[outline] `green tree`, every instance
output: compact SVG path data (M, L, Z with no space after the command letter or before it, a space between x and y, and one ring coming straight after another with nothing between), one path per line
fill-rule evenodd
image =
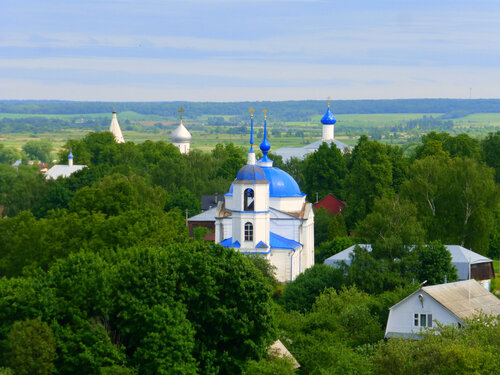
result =
M490 168L472 159L442 159L434 157L428 157L417 161L410 168L410 177L402 188L402 197L411 201L417 206L419 220L423 225L426 232L428 241L439 240L449 243L455 243L485 254L494 223L494 212L497 206L500 195L494 181L493 172Z
M354 241L352 237L345 236L341 237L339 236L334 238L331 240L324 242L320 245L315 247L315 263L323 263L325 259L326 259L353 245L354 245Z
M375 200L373 211L365 217L356 228L356 237L359 243L363 243L372 244L375 252L375 257L383 257L391 259L400 258L405 246L420 244L424 242L425 234L418 220L416 207L407 200L401 200L397 195L393 198L383 198Z
M349 164L350 174L346 177L345 184L346 200L349 204L346 209L346 219L349 228L351 227L371 212L374 200L379 197L392 195L394 191L393 184L393 167L389 154L390 146L386 146L375 141L370 141L366 136L362 136L359 140L352 153Z
M342 188L344 179L348 172L345 162L341 152L334 143L329 144L323 143L316 152L309 154L305 160L304 167L304 180L305 184L304 189L306 193L312 199L317 192L321 198L331 192L334 196L343 196Z
M0 163L11 164L18 160L22 160L22 154L17 149L10 147L6 147L2 144L0 144Z
M56 357L56 349L55 342L51 328L38 318L37 319L15 322L8 334L6 344L4 356L6 364L18 375L42 375L51 374L53 370Z
M50 141L43 140L37 141L33 140L29 141L22 146L23 151L27 154L30 158L39 160L46 163L51 162L52 158L51 159L51 154L53 147Z
M436 241L424 246L418 246L413 251L417 252L419 265L418 268L418 278L419 282L427 281L428 285L442 284L446 281L451 282L458 280L456 268L452 264L452 259L451 254L444 245Z
M280 303L289 311L293 310L303 312L310 310L316 298L325 288L332 287L339 290L345 284L344 271L338 268L331 267L323 264L316 264L303 273L298 276L295 280L287 285L283 293Z
M481 146L486 164L495 170L495 181L500 184L500 130L495 133L490 133L486 138L481 141Z

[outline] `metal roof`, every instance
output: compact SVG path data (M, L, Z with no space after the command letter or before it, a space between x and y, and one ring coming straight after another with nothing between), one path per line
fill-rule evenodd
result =
M188 219L188 222L194 221L192 222L201 221L215 222L215 217L217 213L217 207L214 207L201 213L197 215L193 216Z
M302 246L299 242L280 236L270 231L270 245L271 249L279 249L294 250L294 251ZM232 242L232 237L220 241L220 245L227 247L240 248L240 245L238 241ZM262 248L262 246L257 246L258 248Z
M445 246L452 256L452 263L457 269L457 273L459 280L464 280L469 278L469 262L471 264L490 263L492 260L479 254L458 245L445 245ZM351 256L356 246L372 251L372 248L370 244L358 244L350 247L328 258L323 262L326 264L332 266L336 263L344 261L349 266L351 262Z
M351 146L343 143L335 139L331 140L322 140L322 139L305 146L301 148L294 148L288 147L277 149L274 154L282 156L284 163L293 157L296 157L300 159L304 159L307 155L316 151L323 142L327 143L329 145L333 143L343 152L351 149Z
M88 166L84 165L54 165L53 167L48 170L45 174L46 179L58 179L56 178L61 177L65 178L68 177L72 174Z
M500 315L500 300L495 296L484 288L481 284L474 280L466 280L453 283L443 284L420 288L425 292L459 318L464 319L470 318L481 313L492 316Z

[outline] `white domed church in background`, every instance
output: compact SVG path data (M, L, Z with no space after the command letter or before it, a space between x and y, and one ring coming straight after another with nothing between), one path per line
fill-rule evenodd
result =
M273 162L267 155L271 147L267 139L267 116L264 121L264 138L260 146L264 156L257 162L253 148L253 114L252 112L250 146L247 164L240 169L229 191L214 210L215 218L215 242L227 247L231 247L245 254L256 254L266 257L276 269L276 276L280 282L293 281L296 277L314 264L314 215L311 203L305 202L306 195L302 193L296 181L286 172L273 166Z
M190 133L183 124L182 119L182 114L184 111L181 107L179 111L180 115L180 123L178 127L171 133L171 140L174 145L179 148L180 152L183 154L188 154L190 150L190 141L192 137Z
M351 150L351 147L335 139L334 134L334 128L337 121L330 108L330 102L328 102L328 108L321 120L322 126L322 139L300 148L295 148L287 147L278 149L274 153L277 155L282 156L284 162L289 161L291 157L296 157L300 159L304 159L309 154L318 150L322 143L326 142L329 146L333 143L342 153Z

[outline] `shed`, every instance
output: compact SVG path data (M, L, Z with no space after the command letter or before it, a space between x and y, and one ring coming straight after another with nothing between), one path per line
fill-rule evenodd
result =
M452 264L456 267L459 280L465 280L469 279L469 265L470 267L470 277L479 281L486 289L490 290L490 280L495 278L494 269L492 260L479 254L458 245L445 245L452 257ZM326 259L324 263L328 265L333 266L341 262L345 262L349 266L351 262L351 256L353 253L356 246L372 251L372 246L369 244L361 244L357 245L354 245Z

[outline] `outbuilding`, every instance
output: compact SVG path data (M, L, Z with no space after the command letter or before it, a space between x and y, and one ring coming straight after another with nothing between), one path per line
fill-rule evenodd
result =
M385 337L400 337L419 338L424 330L435 327L437 322L443 325L454 325L462 326L466 324L466 320L478 315L493 316L500 315L500 300L474 280L467 280L458 282L422 287L389 309L389 314L386 328Z

